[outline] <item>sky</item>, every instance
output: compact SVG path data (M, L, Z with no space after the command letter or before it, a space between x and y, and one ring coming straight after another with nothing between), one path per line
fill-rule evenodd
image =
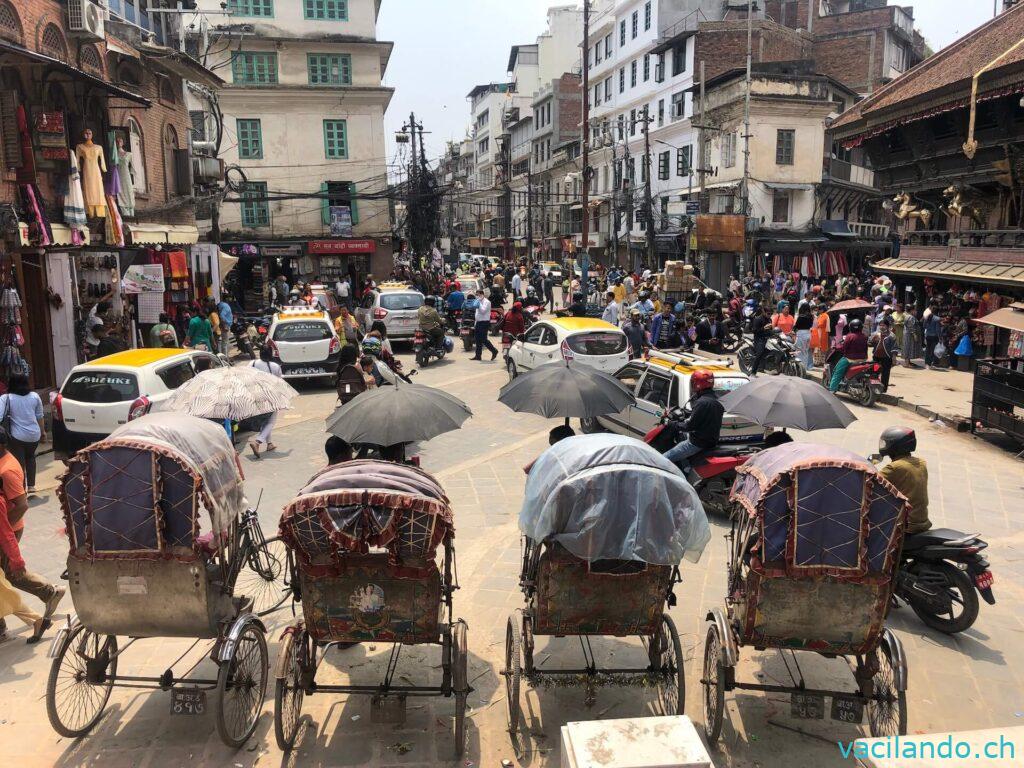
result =
M408 0L383 0L378 23L378 38L396 43L384 84L397 89L385 118L389 163L401 164L407 159L408 147L394 144L393 135L407 123L411 112L415 112L417 122L424 124L427 158L434 161L443 153L447 140L464 138L470 120L467 94L477 84L507 81L506 69L511 45L533 43L546 27L546 9L552 5L569 4L569 0ZM915 24L935 50L943 48L993 16L993 0L903 0L896 4L914 7Z

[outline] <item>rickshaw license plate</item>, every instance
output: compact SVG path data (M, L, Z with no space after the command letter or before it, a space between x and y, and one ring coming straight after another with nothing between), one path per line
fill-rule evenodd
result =
M791 715L798 718L809 719L824 719L824 696L820 694L809 694L793 693L791 696Z
M193 688L172 688L172 694L171 715L203 715L206 711L206 691Z
M830 715L830 719L853 724L860 724L863 720L864 702L858 699L845 697L833 696Z

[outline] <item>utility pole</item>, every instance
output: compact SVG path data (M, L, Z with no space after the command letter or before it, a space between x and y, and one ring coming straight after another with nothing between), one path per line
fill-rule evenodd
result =
M701 212L704 212L704 203L706 188L705 147L706 138L705 133L706 129L705 112L705 79L706 72L705 61L701 59L700 66L700 126L698 136L698 141L696 165L700 180L700 188L699 195L701 207Z
M621 266L619 258L619 232L621 225L620 207L619 202L622 183L622 171L617 162L617 144L613 127L612 134L612 205L613 212L611 238L613 245L613 252L614 266Z
M749 213L749 185L750 163L750 121L751 99L752 59L753 0L747 0L747 47L745 85L744 120L744 169L742 185L742 213L745 220ZM746 221L743 226L746 228Z
M532 192L532 171L529 166L532 161L528 161L526 199L527 217L527 225L526 229L527 245L527 254L528 262L531 266L534 262L533 235L533 216L532 203L533 199Z
M649 105L645 105L643 113L644 154L645 184L645 214L647 249L647 267L654 270L657 265L654 225L652 188L652 177L651 148L649 130L651 119L649 115Z
M585 297L589 292L588 288L589 250L589 192L590 170L589 164L590 132L589 65L590 0L584 0L583 6L584 22L584 32L582 44L582 104L583 108L582 135L582 225L581 229L582 253L580 260L581 276L581 288Z

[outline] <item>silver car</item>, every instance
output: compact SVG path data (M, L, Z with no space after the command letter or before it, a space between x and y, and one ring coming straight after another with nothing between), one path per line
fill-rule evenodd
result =
M356 317L364 331L368 333L374 321L382 321L385 325L390 340L412 339L418 327L418 310L424 303L424 294L407 288L406 290L396 290L374 291L367 295L356 310Z

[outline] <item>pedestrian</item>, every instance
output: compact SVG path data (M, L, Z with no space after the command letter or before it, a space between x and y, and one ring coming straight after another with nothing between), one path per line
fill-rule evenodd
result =
M9 437L5 429L0 425L0 514L6 518L6 525L0 524L0 538L7 542L0 553L0 568L10 585L39 599L45 606L43 617L46 621L38 626L32 637L37 640L49 625L48 621L65 593L65 588L54 585L28 570L17 548L24 533L24 516L29 507L24 482L24 473L17 459L8 451ZM11 550L9 536L4 535L4 528L13 533L15 547ZM0 637L6 633L6 625L0 616Z
M772 330L771 321L763 306L759 304L750 322L753 338L752 362L750 374L753 378L757 376L767 350L767 342L771 338Z
M358 345L360 333L356 320L347 307L343 305L340 310L338 317L334 321L334 326L336 334L343 345Z
M514 273L514 274L511 280L511 288L514 300L522 299L522 279L518 271Z
M635 309L630 311L629 318L622 328L629 344L629 353L630 359L635 359L641 357L646 349L650 346L648 334L642 322L642 316L639 310Z
M219 313L216 306L211 300L204 304L204 311L210 323L212 330L211 338L212 344L210 350L215 353L219 352L222 334L222 325Z
M912 305L908 305L904 314L904 323L903 342L901 346L901 356L905 367L911 368L918 367L912 362L922 356L921 337L921 324L917 316L917 309Z
M227 357L230 353L230 335L233 322L233 309L223 296L216 306L216 313L218 318L220 331L219 342L219 352Z
M609 291L606 296L606 306L603 311L602 316L602 320L616 326L619 324L619 316L620 308L615 299L615 292Z
M780 301L777 313L772 316L772 326L787 335L792 334L795 324L796 319L791 312L789 303L785 301Z
M211 321L200 311L190 320L186 331L185 346L199 350L210 351L214 349L213 338L213 329Z
M896 302L891 317L893 334L895 335L898 346L902 349L903 345L904 326L905 320L905 315L902 304Z
M891 369L898 354L899 347L895 336L891 331L891 327L888 321L883 320L879 323L878 331L870 340L873 351L872 360L880 366L880 375L883 391L887 392L890 385L890 379Z
M934 370L938 369L939 360L935 353L936 348L940 341L943 329L942 320L939 314L937 303L933 301L926 312L923 324L925 346L924 355L926 367Z
M41 397L29 387L29 378L23 374L14 374L8 380L8 392L0 397L0 422L8 432L8 449L16 458L24 473L29 495L35 493L36 471L36 451L40 442L45 439L45 428Z
M812 355L812 367L823 365L830 347L830 318L823 304L818 303L813 306L813 319L810 344Z
M671 349L679 346L675 317L672 311L672 306L667 303L663 307L663 312L655 316L652 322L650 336L651 341L657 349Z
M276 450L276 446L272 441L272 433L277 417L277 411L268 414L264 415L265 420L258 434L249 444L255 458L261 458L261 446L265 445L268 453ZM272 360L272 352L268 344L260 349L260 359L252 361L251 367L279 378L283 378L283 373L280 365Z
M153 348L176 348L178 345L177 333L174 327L169 320L169 316L165 313L159 313L158 323L154 324L149 333L149 346Z
M336 282L335 291L340 305L347 310L352 310L351 285L348 276L343 276Z
M545 305L549 307L549 312L554 313L556 308L554 290L556 281L551 271L548 271L543 278L543 293Z
M800 305L793 327L795 334L795 349L805 369L813 368L813 356L811 350L811 341L812 329L814 322L809 305L805 303Z
M490 341L488 335L490 329L491 311L491 303L484 295L482 289L476 292L478 302L474 317L475 321L475 355L472 359L480 362L483 348L486 347L491 353L491 361L497 357L498 351Z

